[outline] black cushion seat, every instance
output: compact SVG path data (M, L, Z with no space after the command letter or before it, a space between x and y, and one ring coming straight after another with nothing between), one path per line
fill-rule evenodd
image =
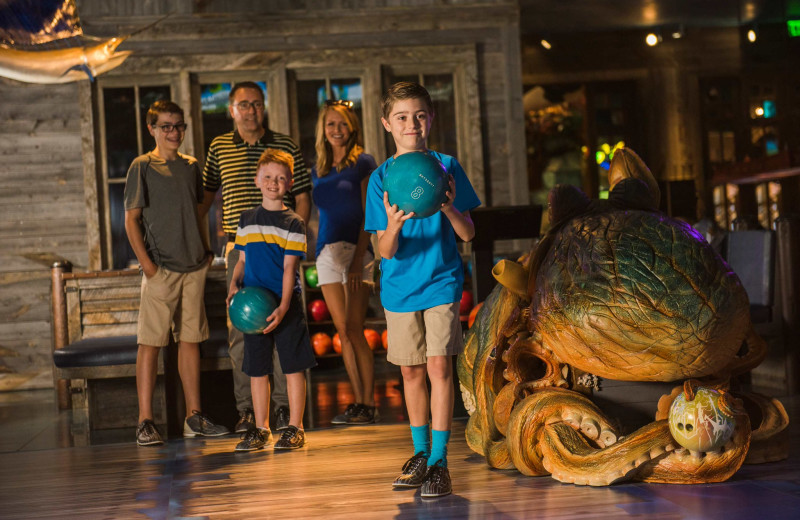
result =
M60 368L67 368L135 364L138 350L137 339L135 335L91 338L79 340L53 352L54 365ZM228 357L227 329L218 330L211 330L210 338L201 344L201 358L217 358Z

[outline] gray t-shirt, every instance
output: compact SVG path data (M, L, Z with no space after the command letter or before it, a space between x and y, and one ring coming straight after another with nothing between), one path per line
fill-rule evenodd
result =
M197 160L193 157L181 154L177 160L166 160L150 152L135 158L128 171L124 193L125 210L142 208L143 233L149 257L157 265L176 272L190 272L201 268L205 261L205 251L199 230L197 205L203 198L202 175Z

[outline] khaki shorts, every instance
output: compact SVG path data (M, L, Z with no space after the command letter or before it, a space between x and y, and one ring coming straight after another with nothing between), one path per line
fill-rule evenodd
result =
M462 331L459 318L460 302L438 306L421 311L411 312L394 312L385 310L388 334L387 360L395 365L406 366L426 364L428 357L458 355L463 348Z
M209 338L209 329L205 311L204 298L204 290L208 266L202 268L188 273L173 272L159 266L156 274L149 279L143 275L141 289L141 297L137 333L137 342L141 345L160 347L168 345L170 328L176 342L182 341L192 343L198 343Z

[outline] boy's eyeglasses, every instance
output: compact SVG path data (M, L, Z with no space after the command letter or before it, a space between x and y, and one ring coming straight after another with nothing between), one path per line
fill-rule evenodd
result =
M241 111L249 111L252 107L259 111L263 110L265 105L261 102L256 102L242 101L234 105L236 107Z
M330 99L325 101L325 107L336 106L342 106L349 109L352 109L354 105L353 101L347 100L330 100Z
M184 132L187 127L187 123L180 123L176 124L165 124L157 126L162 132L168 134L175 130L179 132Z

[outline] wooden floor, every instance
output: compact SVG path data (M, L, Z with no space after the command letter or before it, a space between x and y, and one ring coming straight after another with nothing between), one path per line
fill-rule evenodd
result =
M137 448L129 431L123 439L102 439L87 447L65 447L69 412L56 412L48 393L0 394L0 519L85 519L186 518L241 519L246 518L447 519L454 518L495 519L551 518L746 519L800 518L800 429L797 424L800 398L783 399L792 418L793 452L786 462L744 467L727 483L697 486L626 484L597 488L561 484L547 477L525 477L515 471L496 471L487 467L483 458L469 451L464 440L464 419L455 422L448 458L455 492L450 496L431 500L420 499L418 490L392 491L391 482L412 451L407 423L397 422L403 414L391 405L382 424L360 427L324 428L307 431L308 446L301 450L281 453L268 449L251 453L233 453L238 436L209 439L172 439L162 448Z

